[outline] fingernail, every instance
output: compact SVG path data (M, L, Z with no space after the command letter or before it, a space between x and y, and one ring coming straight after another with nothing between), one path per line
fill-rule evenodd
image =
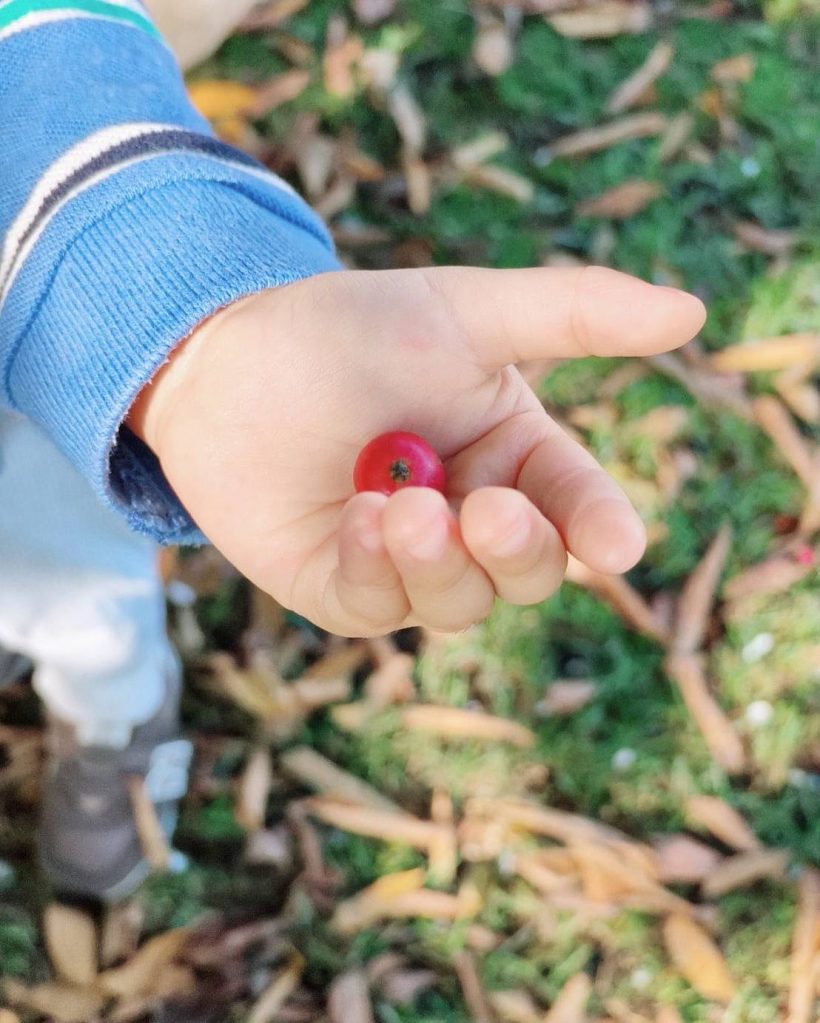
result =
M412 556L424 560L435 560L442 556L446 548L449 538L449 524L445 518L436 518L429 525L427 530L408 544Z

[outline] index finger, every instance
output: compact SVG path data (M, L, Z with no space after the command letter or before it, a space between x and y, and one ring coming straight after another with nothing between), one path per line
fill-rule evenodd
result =
M460 331L481 365L491 368L543 357L622 356L641 356L674 349L694 337L705 321L705 308L697 297L677 289L652 285L627 274L597 266L575 268L532 268L505 270L465 267L440 267L423 270L429 285L448 305Z

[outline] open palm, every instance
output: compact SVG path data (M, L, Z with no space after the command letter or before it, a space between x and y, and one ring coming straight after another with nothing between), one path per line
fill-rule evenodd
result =
M444 630L463 628L488 615L496 596L514 603L538 603L560 585L568 550L595 570L620 573L635 564L644 550L643 526L620 489L585 451L554 424L514 366L533 358L647 354L676 347L692 337L703 323L704 309L696 298L601 268L500 271L447 267L421 270L329 273L252 296L213 316L184 343L140 400L130 421L156 452L172 486L206 535L249 579L326 630L347 635L375 635L417 622ZM353 493L352 468L361 446L388 430L410 430L426 437L446 462L448 499L433 490L410 488L390 496Z

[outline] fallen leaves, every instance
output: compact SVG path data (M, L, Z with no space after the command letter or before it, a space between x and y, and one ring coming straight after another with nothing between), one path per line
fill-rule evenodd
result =
M402 727L410 731L420 731L437 735L448 740L471 740L505 742L521 748L528 748L535 744L535 735L529 728L512 720L491 715L481 711L469 710L450 706L414 704L400 710Z
M704 672L702 659L696 655L671 653L666 659L665 666L667 673L677 685L689 712L702 735L714 762L730 775L742 773L746 766L746 755L741 741L728 718L712 695Z
M547 21L555 31L564 36L581 39L602 39L625 34L645 32L651 25L653 20L652 8L649 3L630 0L599 0L593 5L546 15Z
M210 120L215 121L246 115L253 109L256 99L256 90L252 87L239 82L228 80L203 79L189 83L188 90L189 98L200 114Z
M660 184L639 179L633 179L616 186L596 197L579 203L575 209L578 216L587 217L606 217L614 219L626 219L644 210L664 192Z
M607 149L623 141L660 135L667 126L667 118L654 110L643 113L630 115L597 127L586 129L558 138L535 152L534 157L536 163L545 163L557 157L580 156Z
M728 846L739 851L752 851L761 849L760 842L743 817L727 803L718 797L703 795L695 795L688 798L685 805L687 815L692 823L705 829Z
M689 576L681 592L678 602L672 648L677 654L690 654L700 649L706 636L715 596L731 545L733 531L727 524L720 529L700 562Z
M705 998L727 1005L734 996L737 989L721 951L706 931L690 917L673 914L663 924L663 937L668 954L681 974L694 989Z
M543 1023L584 1023L586 1016L586 1007L592 991L592 985L589 976L585 973L577 973L567 980L544 1019Z
M785 875L789 860L788 854L781 850L760 849L738 854L728 858L710 872L703 880L701 891L705 897L712 899L764 879L775 880L782 879Z
M820 334L802 332L745 342L728 346L709 357L709 364L715 370L722 373L770 371L787 369L797 365L820 366Z
M798 888L798 905L792 940L791 974L786 1023L811 1023L818 994L818 981L820 977L820 871L806 867L801 877Z
M674 46L668 40L661 40L652 49L642 65L612 93L606 103L605 110L610 115L619 114L637 104L656 80L668 70L674 57Z

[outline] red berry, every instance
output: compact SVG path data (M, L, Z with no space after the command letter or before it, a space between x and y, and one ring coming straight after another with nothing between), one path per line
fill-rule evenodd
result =
M370 441L361 451L355 464L353 476L356 492L375 491L388 495L403 487L411 486L432 488L443 493L446 485L445 471L441 461L435 451L422 437L408 432L396 431L383 434Z

